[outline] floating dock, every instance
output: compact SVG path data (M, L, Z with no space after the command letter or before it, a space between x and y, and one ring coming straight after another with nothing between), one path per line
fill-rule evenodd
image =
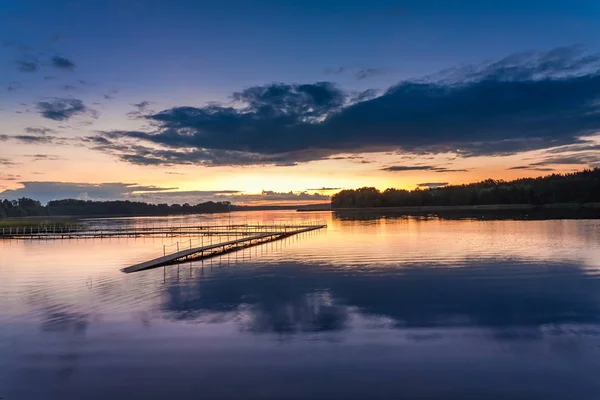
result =
M181 250L175 252L171 254L166 254L160 257L124 268L120 271L127 273L131 273L177 263L188 261L194 259L201 259L216 256L240 249L249 247L269 242L302 233L325 228L327 225L312 225L301 227L287 228L284 231L253 234L237 239L204 246L197 247ZM179 248L179 241L177 245Z

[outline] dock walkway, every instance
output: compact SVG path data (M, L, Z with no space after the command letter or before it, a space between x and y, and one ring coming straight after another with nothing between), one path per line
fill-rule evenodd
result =
M285 231L262 233L254 235L246 236L242 238L214 244L182 250L147 261L124 268L120 271L130 273L185 261L192 259L198 259L211 257L239 249L277 240L294 235L319 229L325 228L327 225L315 225Z

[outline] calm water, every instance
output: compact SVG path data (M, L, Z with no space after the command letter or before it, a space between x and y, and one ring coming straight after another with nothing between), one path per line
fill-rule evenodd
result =
M329 228L206 261L124 275L118 269L156 256L175 239L118 239L55 241L0 241L0 396L6 400L27 399L308 399L422 398L427 399L600 399L600 220L482 221L373 217L369 219L342 218L326 213L263 212L233 215L236 222L255 220L328 219ZM151 223L178 223L179 219L155 219ZM96 223L121 224L121 219Z

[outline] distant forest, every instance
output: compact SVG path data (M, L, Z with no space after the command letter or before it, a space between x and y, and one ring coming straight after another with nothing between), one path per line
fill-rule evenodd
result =
M207 202L194 205L186 204L150 204L142 202L120 201L89 201L70 199L50 201L45 207L39 201L27 198L21 198L13 201L5 200L0 201L0 217L53 216L110 216L114 215L133 216L149 216L206 213L217 213L240 210L245 207L234 206L229 202Z
M68 199L51 201L45 206L38 201L28 198L21 198L17 200L0 200L0 218L13 217L52 216L76 216L80 217L103 216L154 216L221 213L233 211L268 210L279 210L300 209L309 210L323 205L233 205L229 201L215 202L210 201L194 205L186 204L151 204L143 202L121 201L97 201Z
M521 204L538 205L564 203L575 203L580 204L600 202L600 169L596 169L566 174L557 174L536 178L525 178L512 181L495 180L491 179L476 183L461 185L455 185L429 189L402 190L398 189L388 189L382 192L372 187L366 187L354 190L343 190L332 197L332 208L396 207L419 206L458 206L508 204Z

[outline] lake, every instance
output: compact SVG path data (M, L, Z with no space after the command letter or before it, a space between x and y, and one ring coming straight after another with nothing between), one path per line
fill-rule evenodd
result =
M228 215L97 220L93 224L162 224L260 221L327 220L327 228L210 259L128 274L119 269L161 255L163 246L176 242L177 238L0 241L0 397L5 400L36 399L402 399L600 399L600 219L533 220L451 219L386 215L347 215L325 212L263 211Z

